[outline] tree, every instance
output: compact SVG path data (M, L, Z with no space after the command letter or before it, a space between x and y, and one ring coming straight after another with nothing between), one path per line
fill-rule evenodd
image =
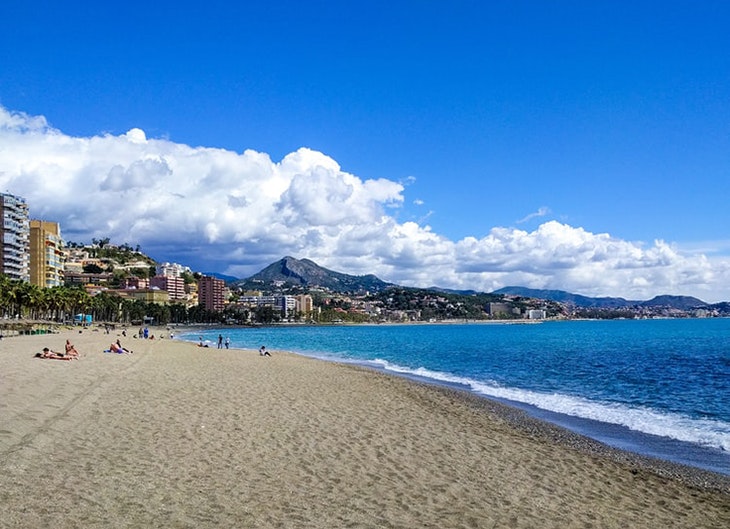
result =
M83 266L83 271L84 273L95 274L103 273L104 271L99 265L92 263L90 263Z
M121 299L118 295L109 294L108 292L102 291L92 298L91 303L92 313L95 321L102 321L113 322L118 321L119 317L121 303Z
M17 295L16 299L17 313L22 317L29 316L33 318L35 317L41 301L41 288L30 283L22 282L17 287Z

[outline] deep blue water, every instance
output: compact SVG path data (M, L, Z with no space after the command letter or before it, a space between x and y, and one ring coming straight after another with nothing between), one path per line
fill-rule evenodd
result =
M196 342L201 335L213 348L220 332L231 339L231 348L285 350L326 359L360 363L409 376L462 387L478 394L516 404L536 415L620 448L730 474L730 319L686 319L678 320L637 320L546 322L538 324L490 324L343 326L304 326L208 329L181 337Z

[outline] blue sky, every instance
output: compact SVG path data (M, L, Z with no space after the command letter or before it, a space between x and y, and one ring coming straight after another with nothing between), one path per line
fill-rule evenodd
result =
M513 284L639 298L665 293L730 298L729 275L730 115L730 5L725 2L416 2L41 2L6 0L0 7L0 108L6 112L5 158L0 156L1 190L27 195L32 211L59 218L68 240L85 240L108 233L119 242L140 243L158 259L187 260L190 266L243 276L288 253L349 273L372 273L400 283L486 289ZM113 169L140 185L145 178L168 181L168 187L195 177L193 169L170 153L183 147L207 149L208 166L194 165L212 178L219 168L231 191L223 196L187 192L173 208L195 209L240 204L261 219L292 210L280 232L261 226L235 232L218 223L243 223L235 211L213 213L190 228L184 241L168 236L169 244L134 221L155 205L129 209L135 229L107 223L97 227L74 222L71 201L60 200L56 210L45 201L43 168L31 163L34 151L68 187L113 201L128 200L121 186L109 184ZM280 185L259 202L249 188L232 185L250 174L249 159L224 162L249 150L268 155L270 164L256 178L317 180L323 207L369 212L336 219L323 211L305 212L297 201L309 200L303 187ZM114 145L135 128L144 131L145 149L117 155ZM299 151L296 169L282 170L282 160ZM75 149L48 152L49 138ZM365 191L345 199L339 193L363 184ZM17 121L45 120L39 130ZM385 216L381 231L368 230ZM612 263L604 256L626 254Z

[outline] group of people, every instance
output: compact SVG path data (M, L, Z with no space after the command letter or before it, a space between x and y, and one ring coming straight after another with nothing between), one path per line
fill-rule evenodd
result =
M35 357L47 359L70 360L77 359L81 356L73 344L67 338L64 352L60 352L54 351L45 346L42 351L36 354ZM134 352L122 346L118 338L115 342L111 343L108 349L104 351L108 353L125 354L130 354ZM221 349L224 345L227 350L231 342L227 336L224 341L223 335L219 335L218 340L218 348ZM259 350L260 356L272 356L263 344ZM207 345L203 345L202 335L198 346L207 347Z
M225 341L222 335L223 334L219 334L218 339L218 343L217 347L218 349L222 349L225 344L225 349L229 349L230 343L230 338L226 336Z
M64 352L60 352L54 351L47 347L44 347L42 351L36 354L35 357L45 359L69 360L79 359L80 354L72 343L67 338Z

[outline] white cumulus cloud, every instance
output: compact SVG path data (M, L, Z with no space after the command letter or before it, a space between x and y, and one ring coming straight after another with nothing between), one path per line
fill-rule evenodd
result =
M405 204L405 190L415 179L399 182L383 179L366 179L346 172L328 155L304 147L276 162L264 153L249 150L239 153L222 149L189 146L164 139L150 138L138 127L120 135L102 134L91 137L73 137L51 127L45 118L0 108L0 189L26 198L33 218L60 222L65 239L81 243L108 236L113 242L137 244L158 260L174 260L202 271L219 271L244 278L285 255L309 258L328 268L352 274L374 273L385 280L411 286L437 286L488 291L508 285L561 289L588 295L610 295L644 300L659 294L694 295L708 301L730 299L730 262L719 257L710 259L703 253L681 251L669 242L637 243L548 220L532 231L496 226L483 238L466 237L458 241L447 239L422 222L400 222L388 212ZM521 221L549 215L548 208L541 208Z

